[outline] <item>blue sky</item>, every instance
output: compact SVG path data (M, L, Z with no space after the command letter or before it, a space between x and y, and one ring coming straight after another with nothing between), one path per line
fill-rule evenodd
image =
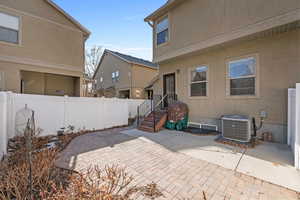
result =
M150 26L142 20L146 17L146 16L158 8L166 2L166 0L90 0L83 0L79 1L69 0L54 0L57 4L92 32L92 34L86 44L87 48L97 45L113 50L150 60L152 59L152 34Z

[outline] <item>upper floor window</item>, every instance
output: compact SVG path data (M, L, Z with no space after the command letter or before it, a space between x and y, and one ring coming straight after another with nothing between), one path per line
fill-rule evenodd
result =
M117 72L112 72L112 81L115 82L119 81L119 71L115 71Z
M228 76L230 83L230 95L233 96L238 96L245 95L252 96L256 95L256 58L254 57L250 57L248 58L231 61L228 64Z
M169 20L167 15L166 17L159 21L158 22L156 26L156 41L157 45L159 45L165 43L169 40Z
M190 96L193 97L203 97L207 96L208 80L208 67L206 66L199 66L191 71L190 90Z
M19 17L14 16L10 15L0 12L0 41L17 44L19 43Z

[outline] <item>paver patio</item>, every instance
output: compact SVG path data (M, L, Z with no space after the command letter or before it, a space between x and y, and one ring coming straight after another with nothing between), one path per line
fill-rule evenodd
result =
M161 199L181 199L186 198L198 200L203 199L202 191L205 191L208 200L222 200L226 199L237 200L267 199L274 200L300 200L299 194L294 191L268 183L258 179L219 166L181 153L175 152L153 141L147 140L121 133L122 129L114 129L112 130L88 134L76 138L70 144L61 154L57 162L57 166L78 171L82 171L94 165L104 166L117 164L122 167L126 167L127 171L135 178L136 184L145 184L153 182L157 183L164 195Z

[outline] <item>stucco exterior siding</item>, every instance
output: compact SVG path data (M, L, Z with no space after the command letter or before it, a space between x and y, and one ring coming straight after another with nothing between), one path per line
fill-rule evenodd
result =
M83 58L84 39L82 33L62 27L58 25L50 23L41 19L35 18L28 15L19 14L18 12L14 12L0 7L0 11L6 13L15 15L20 17L20 31L19 35L20 39L20 43L15 45L1 42L0 61L2 57L8 57L12 60L17 58L20 60L30 60L33 62L41 62L47 64L62 66L70 70L79 71L83 71L84 67L84 56Z
M55 23L67 26L68 27L78 31L78 27L73 23L60 13L51 6L44 2L47 0L28 0L24 1L8 0L0 0L0 7L6 9L10 11L16 11L16 12L25 14L37 18L41 18L42 20L46 20Z
M203 49L220 43L244 37L258 32L267 30L274 27L300 20L300 2L297 0L284 0L286 1L274 0L267 1L255 0L252 1L244 0L188 0L164 14L169 16L169 24L170 38L167 44L156 47L155 41L155 24L159 18L154 19L153 40L154 61L161 62L170 58L181 55L190 53L195 50Z
M274 125L282 127L280 134L286 134L287 114L287 92L289 87L294 87L296 82L300 82L300 29L280 34L270 37L266 37L254 40L241 42L236 44L219 47L205 52L195 53L191 56L186 56L179 59L175 58L169 61L160 64L160 79L154 88L156 94L161 94L163 86L162 81L164 74L176 72L176 90L179 100L188 104L190 112L190 121L197 122L201 122L201 120L216 120L225 114L244 114L256 117L258 118L261 111L267 111L268 115L265 123L274 130ZM242 97L234 98L226 95L226 63L228 59L233 59L242 57L248 55L258 55L259 68L257 73L259 97L251 98ZM208 97L200 98L193 98L189 97L189 68L198 66L201 65L207 65L209 69ZM286 138L281 136L277 138Z
M95 77L97 81L96 89L102 89L100 88L106 89L111 87L115 87L116 91L117 90L123 89L121 90L127 89L131 87L131 64L117 58L117 57L110 54L106 54L104 57L100 67ZM120 77L119 76L119 81L115 82L112 81L112 73L118 71L119 71ZM103 82L100 81L101 77L103 78Z
M94 76L96 83L95 89L100 93L100 96L103 95L107 97L123 97L124 91L129 91L129 96L133 99L138 99L147 98L147 93L146 95L145 89L153 78L158 75L158 69L153 68L132 63L127 61L123 58L110 51L105 51L105 52L101 60L95 75ZM112 80L112 73L118 72L119 74L118 80ZM102 82L100 81L102 77Z
M12 91L17 93L21 93L21 80L25 81L21 73L25 71L28 72L26 82L36 81L40 84L29 89L28 93L41 94L55 94L49 89L58 90L63 87L59 87L58 83L66 85L64 89L69 96L81 96L82 92L81 88L82 84L82 79L84 71L84 49L85 41L89 34L85 30L66 14L62 14L63 11L47 0L10 1L0 0L0 12L19 18L18 44L9 43L0 41L0 71L4 72L4 76L5 90ZM48 81L48 86L44 85L46 82L42 80L41 74L53 74L55 81ZM63 74L63 79L68 81L60 81Z
M159 70L146 67L135 65L133 65L132 68L132 86L138 88L143 88L147 87L150 82L151 81L152 81L154 77L158 75L158 71Z

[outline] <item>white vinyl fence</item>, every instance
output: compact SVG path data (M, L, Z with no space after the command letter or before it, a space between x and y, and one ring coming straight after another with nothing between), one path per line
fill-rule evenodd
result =
M20 116L20 110L24 110L25 105L34 111L35 115L36 128L42 129L41 136L56 135L58 130L61 130L62 127L74 126L75 130L99 130L128 124L128 118L132 118L136 116L137 107L146 100L140 100L97 98L73 97L62 97L50 96L34 95L16 94L9 92L0 92L0 159L6 152L8 139L15 136L20 122L16 123L22 114Z
M291 147L294 153L295 168L300 169L300 84L296 84L296 89L289 89L288 92L288 143Z

